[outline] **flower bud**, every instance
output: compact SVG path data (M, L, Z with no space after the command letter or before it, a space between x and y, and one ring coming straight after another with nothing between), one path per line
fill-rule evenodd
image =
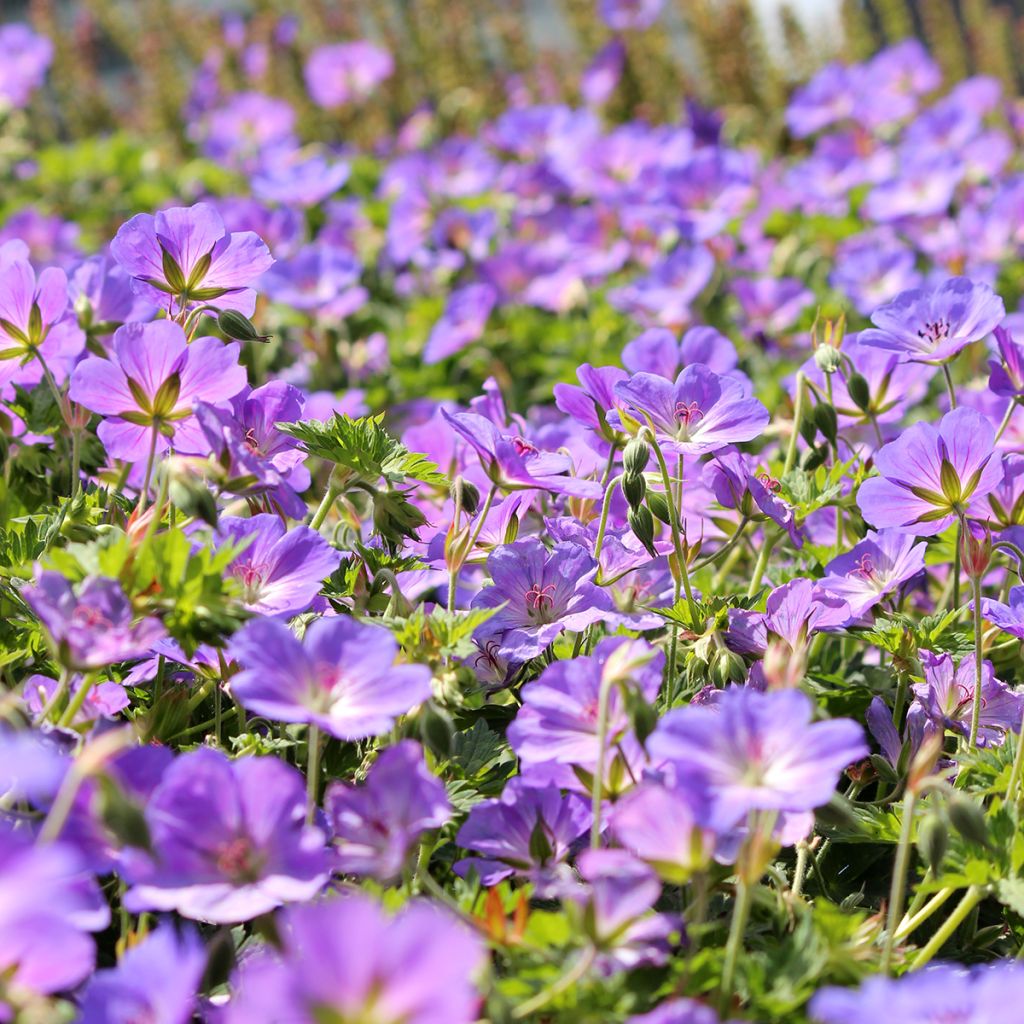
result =
M240 341L251 341L266 342L270 340L270 335L263 336L259 334L251 320L235 310L224 310L219 313L217 320L219 329L229 338Z
M624 495L629 505L635 509L642 505L647 492L646 481L642 474L634 475L627 474L622 478L621 487Z
M989 569L993 548L990 529L986 526L984 529L966 520L961 531L960 544L961 559L963 568L968 577L973 580L981 579Z
M828 440L831 445L835 446L838 432L837 413L831 404L822 402L815 406L813 419L818 431Z
M480 507L480 493L478 488L470 482L460 477L452 485L450 491L452 499L456 501L458 489L461 485L461 501L463 510L470 516L474 516Z
M657 550L654 545L654 523L652 514L646 506L640 506L629 510L627 517L628 523L633 532L641 542L652 557L657 556Z
M718 651L713 658L710 673L712 681L719 687L724 687L731 683L742 683L747 674L745 662L739 654L723 648Z
M838 370L842 360L842 356L838 350L830 345L822 345L814 350L814 357L815 363L819 370L826 374L830 374L834 373Z
M918 827L917 848L924 862L936 875L940 870L948 848L948 826L939 813L930 813Z
M866 411L870 408L871 399L869 386L867 381L861 374L854 372L847 378L847 390L850 397L853 401L861 410Z
M647 467L650 457L650 448L646 441L638 437L631 440L625 447L623 457L624 473L628 476L635 476L641 474Z
M950 822L960 835L968 841L987 848L990 844L988 825L983 808L973 798L955 791L949 798L947 808Z
M663 493L654 491L648 491L647 496L647 506L650 510L652 514L665 524L671 524L671 519L670 508L666 497Z

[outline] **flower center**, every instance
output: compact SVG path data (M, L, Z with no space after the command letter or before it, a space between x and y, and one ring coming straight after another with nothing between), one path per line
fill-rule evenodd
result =
M934 346L945 340L949 337L950 329L949 323L943 319L926 322L923 328L918 329L917 334L921 339L929 342Z
M861 576L866 580L872 580L876 570L872 560L870 554L864 552L858 559L855 564L855 568L852 574Z
M250 428L245 432L244 439L246 446L255 454L262 454L259 442L254 428Z
M108 627L113 625L101 610L92 606L79 604L74 609L71 616L72 622L76 625L91 628L102 626Z
M528 609L539 617L543 617L544 613L554 608L554 598L555 584L542 585L538 583L534 583L524 596Z
M522 437L517 435L512 438L512 442L517 454L521 456L528 454L533 454L538 451L537 447Z
M756 478L771 494L778 494L781 490L781 485L780 481L774 478L767 471L763 471L756 474Z
M263 859L248 837L238 836L219 847L216 853L216 865L219 871L237 884L256 882L259 878Z
M244 600L251 602L257 600L265 579L268 574L268 566L264 563L244 563L232 567L232 574L242 584L244 591Z
M679 428L676 436L681 440L687 440L690 435L691 428L696 426L704 417L703 411L695 400L687 403L681 401L676 403L674 413L679 422Z

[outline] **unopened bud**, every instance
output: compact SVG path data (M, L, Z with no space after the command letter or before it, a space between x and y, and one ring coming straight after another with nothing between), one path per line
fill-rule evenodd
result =
M646 480L642 474L634 475L627 474L622 477L621 487L628 504L635 509L642 505L647 492Z
M655 517L657 517L662 523L671 524L671 518L670 507L666 497L663 493L654 491L648 491L647 496L647 506Z
M838 433L838 424L836 411L830 403L818 403L814 410L814 422L818 431L835 447Z
M461 487L461 502L463 510L470 516L474 516L480 507L480 493L478 487L463 478L459 478L452 484L451 491L452 500L456 500L457 492Z
M861 374L854 372L847 378L847 390L850 397L855 404L863 411L867 411L870 407L871 398L869 385L867 381Z
M817 366L824 374L832 374L836 372L841 364L842 357L838 350L829 345L822 345L814 350L814 359Z
M982 528L965 520L961 532L960 549L963 568L968 577L975 580L982 578L989 569L993 548L990 529L986 526Z
M652 557L658 556L654 543L654 523L652 514L646 506L640 506L630 509L627 516L628 523L633 532L641 542Z
M631 440L624 449L623 460L624 471L627 476L635 476L643 473L647 466L650 458L650 448L646 441L638 437Z
M918 827L917 847L923 861L936 875L940 872L948 847L948 832L947 823L939 813L930 813Z
M947 808L950 821L959 834L970 842L986 847L990 845L988 825L983 809L973 798L955 791L949 798Z
M219 329L229 338L240 341L259 342L267 342L271 339L269 335L260 335L251 320L235 310L224 310L219 313L217 320Z

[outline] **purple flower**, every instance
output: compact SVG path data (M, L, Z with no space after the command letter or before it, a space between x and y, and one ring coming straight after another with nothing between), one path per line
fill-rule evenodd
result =
M611 98L620 81L625 62L626 51L621 39L613 38L597 53L581 75L579 85L581 94L586 104L591 107L601 107Z
M497 291L488 283L473 283L453 290L448 297L444 312L432 329L423 352L424 363L431 365L455 354L482 336L488 319L497 300Z
M473 448L489 478L499 486L507 490L520 489L539 489L584 498L599 499L605 492L598 481L581 479L570 475L573 465L572 459L566 454L540 451L533 443L519 435L505 434L488 419L474 413L450 413L443 408L440 413L447 423Z
M635 279L632 283L611 290L607 298L615 308L635 316L643 322L652 326L678 327L687 324L691 318L691 304L710 281L715 269L715 259L703 245L690 248L680 247L654 265L645 276Z
M34 32L27 24L16 22L0 27L0 52L5 56L0 70L0 100L3 106L19 108L26 106L32 93L42 85L53 57L53 45L49 39Z
M619 843L637 857L650 865L669 884L684 884L695 872L707 868L714 850L715 834L701 824L707 810L699 792L679 787L673 787L648 779L628 792L616 802L610 814L609 823L612 832Z
M871 531L850 551L835 558L826 566L826 576L817 583L820 589L843 600L849 605L854 618L859 618L890 594L897 592L911 578L925 570L925 544L918 544L915 536L898 530L883 530L878 532Z
M1003 397L1010 398L1024 397L1024 347L1016 342L1009 330L1002 327L996 327L993 332L997 343L1000 359L993 359L989 361L990 374L989 379L989 387L992 392Z
M675 917L650 913L661 892L661 885L652 868L623 850L587 849L580 854L576 865L586 885L567 894L583 909L583 924L589 939L603 953L597 964L604 974L645 965L660 965L668 960L672 947L674 934L681 931L681 925Z
M723 508L737 509L746 517L755 521L769 519L787 530L796 547L802 546L802 539L796 525L793 510L778 494L781 484L766 472L754 472L754 462L741 452L731 449L717 451L714 459L706 465L703 476L705 484L714 492L716 499Z
M807 84L802 86L795 91L786 111L786 122L791 133L798 138L804 138L847 118L853 113L855 96L860 84L857 76L861 69L846 67L837 63L831 63L816 73Z
M178 934L170 924L161 927L140 943L127 949L116 967L97 972L85 987L80 1002L80 1024L130 1024L135 1021L145 1021L151 1024L188 1024L193 1018L196 995L207 961L206 951L199 937L192 930Z
M488 556L487 566L493 585L482 590L473 601L473 608L496 608L496 613L478 628L477 638L485 641L492 638L497 641L500 653L513 660L525 661L538 656L566 629L578 632L595 623L616 619L610 597L592 582L598 570L597 563L585 549L575 544L561 543L549 551L537 537L500 546Z
M599 0L599 12L601 17L609 27L615 31L649 28L660 14L664 0Z
M523 689L523 705L507 732L510 744L524 766L538 766L550 763L577 766L591 773L595 769L598 755L597 721L599 697L603 681L614 679L633 685L648 703L653 703L661 686L665 655L643 641L620 638L606 638L599 642L593 655L555 662L546 668L536 680ZM632 736L632 727L619 685L612 685L609 691L607 726L607 746L610 751Z
M873 697L865 714L865 719L869 732L880 748L884 756L894 768L907 763L915 755L925 737L933 734L945 726L936 726L928 717L919 703L913 703L907 713L904 737L900 736L893 721L892 711L880 697ZM908 748L908 758L902 757L905 744ZM939 766L944 763L940 759Z
M330 783L325 796L324 809L333 831L337 868L341 873L370 876L386 882L400 875L421 836L429 830L440 828L451 818L451 809L443 782L427 769L421 747L410 739L384 750L370 769L364 786L354 786L339 782Z
M131 703L123 685L116 682L102 682L91 685L81 707L70 724L74 726L101 718L114 718ZM35 718L52 699L58 688L58 680L34 673L23 684L23 698L27 711ZM73 698L83 682L82 677L77 676L72 679L68 688L68 696Z
M33 844L26 835L0 823L0 972L5 980L5 989L23 989L29 992L48 994L75 986L92 971L95 959L95 943L87 933L103 930L110 920L109 908L98 886L73 849L61 843ZM4 998L0 995L0 1017L4 1017Z
M921 659L924 670L924 682L913 686L915 697L930 721L939 727L966 736L970 735L973 705L976 686L976 668L973 656L963 658L957 666L950 654L936 655L922 650ZM984 661L982 673L980 725L978 735L979 746L1001 745L1007 731L1019 732L1024 711L1024 698L996 679L991 662Z
M614 390L616 384L627 379L625 371L615 367L594 367L585 362L576 370L580 386L563 383L556 384L553 389L556 404L559 409L594 432L604 442L620 439L622 434L610 427L607 420L607 413L618 406Z
M849 298L859 313L867 316L880 306L905 290L918 287L922 276L916 271L914 251L894 235L877 231L856 236L840 246L836 255L836 263L829 275L829 285Z
M984 617L1005 632L1013 636L1024 639L1024 586L1016 586L1009 591L1009 604L986 598L982 602L982 613Z
M134 850L125 855L124 873L131 886L125 897L125 906L133 912L148 910L175 911L188 918L221 924L249 920L288 902L312 899L322 888L329 875L329 858L321 830L305 824L306 800L303 778L297 770L273 757L243 757L231 762L223 753L207 748L179 755L152 794L145 812L155 854L151 857Z
M936 964L918 972L912 972L895 979L880 975L868 978L857 990L828 987L818 992L810 1002L811 1017L818 1024L862 1024L867 1021L898 1021L902 1024L937 1024L956 1021L960 1024L981 1024L1006 1019L1009 1007L1020 1005L1024 995L1024 969L1013 960L966 967L960 964Z
M652 374L641 372L615 386L616 395L633 409L641 420L647 423L667 450L683 455L701 455L733 443L748 441L760 435L770 418L768 410L735 379L718 375L700 363L685 368L673 382Z
M188 208L171 208L154 214L138 214L120 227L110 246L111 255L132 277L138 290L163 308L176 313L194 305L211 304L251 315L255 306L255 293L250 286L274 261L265 243L253 232L228 233L218 211L208 203L200 203Z
M84 260L76 266L69 279L69 292L79 310L83 304L88 304L85 312L79 312L83 322L92 334L109 334L124 322L150 320L154 312L152 305L134 291L131 278L124 269L105 255L95 255Z
M1002 471L999 458L994 455L995 431L989 420L970 408L959 408L945 415L937 426L922 422L916 423L875 454L874 463L880 475L862 482L857 495L858 504L866 519L878 527L895 527L920 536L939 534L958 517L970 514L975 504L1001 483Z
M424 902L409 903L395 918L388 917L373 899L361 893L288 910L282 922L283 951L279 956L263 951L245 961L236 980L237 993L229 1004L225 1024L250 1024L254 1021L277 1020L297 1024L317 1024L328 1019L403 1024L470 1024L477 1019L479 999L473 979L488 960L482 940L444 910Z
M388 51L365 40L320 46L311 53L303 71L311 99L320 106L328 109L363 100L370 96L379 84L391 76L394 70L394 61Z
M752 330L771 335L777 335L792 327L802 312L814 299L813 293L809 291L799 279L761 276L756 278L740 278L734 282L733 291Z
M357 258L345 249L322 243L302 247L290 260L277 264L261 278L260 285L270 299L281 304L328 318L342 318L354 312L364 304L368 293L359 284L362 267Z
M677 998L666 1001L650 1012L628 1018L627 1024L720 1024L720 1020L713 1008L690 998Z
M995 329L1006 315L1002 299L988 286L963 277L954 277L931 290L915 289L901 293L896 298L875 310L871 318L876 327L860 332L858 342L899 353L903 359L916 362L941 363L948 361L966 346L985 337Z
M569 857L578 841L590 829L591 817L586 801L577 794L562 795L556 786L534 786L517 776L506 784L499 798L482 801L474 805L456 837L458 845L478 855L462 859L455 864L455 872L464 878L472 870L476 872L483 886L490 887L513 875L525 875L543 889L553 881L552 869Z
M233 545L249 542L242 552L231 561L228 571L242 586L242 600L248 609L260 615L289 617L307 610L321 588L323 580L338 567L342 556L320 534L306 526L296 526L288 530L279 515L261 514L248 518L223 517L218 526L217 537Z
M245 388L231 399L230 408L204 402L195 403L195 415L214 454L228 475L227 489L247 496L264 495L272 507L297 520L305 516L307 507L298 495L309 487L310 475L304 464L306 457L295 438L278 429L278 424L294 422L302 418L305 404L303 393L297 388L280 380L273 380L254 390Z
M294 203L304 207L316 205L339 190L349 178L351 167L344 161L330 162L320 155L306 156L294 152L286 156L271 156L266 166L252 177L252 188L255 195L264 200L280 203Z
M264 95L257 92L245 92L230 96L224 103L209 111L202 121L195 125L193 135L201 141L204 154L219 163L251 173L266 166L268 162L294 152L298 144L294 134L296 115L292 106L285 100Z
M735 347L730 340L712 327L694 325L679 340L672 331L665 328L651 328L643 332L623 348L621 359L623 364L631 373L648 372L674 380L682 369L690 364L699 363L716 373L725 375L736 369L738 358Z
M163 625L152 618L135 623L131 603L117 580L90 576L76 587L57 571L42 571L35 584L24 587L21 595L46 628L60 663L70 668L85 671L145 656L152 645L165 636Z
M331 735L348 741L379 735L391 729L396 719L431 696L431 670L425 665L395 664L399 646L389 631L382 627L361 623L347 616L319 619L308 627L302 642L280 620L256 619L248 623L231 641L229 652L243 670L231 679L232 691L245 708L276 721L301 722L318 725Z
M37 276L31 264L19 255L15 242L0 248L0 387L11 381L27 385L42 380L44 361L59 384L63 381L71 364L85 346L85 337L68 305L68 285L64 270L48 267Z
M767 597L765 613L731 609L729 617L729 628L726 638L731 648L741 653L759 656L766 652L771 638L778 638L794 650L802 648L813 633L844 625L851 617L850 609L845 600L821 591L819 581L798 577L777 588Z
M688 706L667 712L648 741L652 756L674 762L686 783L704 788L713 804L709 823L719 832L740 824L750 811L808 812L830 801L839 775L848 765L869 753L861 727L848 718L812 723L813 704L801 691L789 690L761 693L745 688L731 688L712 706Z
M134 462L146 460L152 443L158 453L173 447L178 453L204 453L210 449L198 420L193 415L194 401L216 402L232 398L246 385L246 370L238 364L239 346L205 336L189 344L181 327L167 319L146 324L125 324L114 333L112 358L87 358L74 369L69 394L72 400L105 417L97 429L109 456Z

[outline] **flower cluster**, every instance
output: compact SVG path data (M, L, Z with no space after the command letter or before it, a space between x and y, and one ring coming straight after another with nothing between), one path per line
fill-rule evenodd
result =
M5 460L0 509L0 1021L462 1024L482 1021L663 1023L1012 1020L1020 979L1021 939L1024 791L1024 310L1014 311L1024 259L1024 119L993 79L971 79L940 95L940 69L922 47L906 42L857 66L830 64L791 97L786 149L757 155L695 107L677 124L615 123L611 96L634 75L629 46L664 16L660 0L598 0L609 40L580 85L584 108L532 101L522 81L506 111L467 137L425 108L370 152L323 145L316 119L355 116L374 91L408 86L401 60L375 41L318 39L299 73L317 116L300 119L288 89L273 95L243 20L222 41L251 75L250 89L228 93L205 63L184 112L194 159L173 188L135 189L78 229L37 210L17 212L0 233L0 398ZM0 104L20 108L42 84L53 48L22 25L0 29Z

